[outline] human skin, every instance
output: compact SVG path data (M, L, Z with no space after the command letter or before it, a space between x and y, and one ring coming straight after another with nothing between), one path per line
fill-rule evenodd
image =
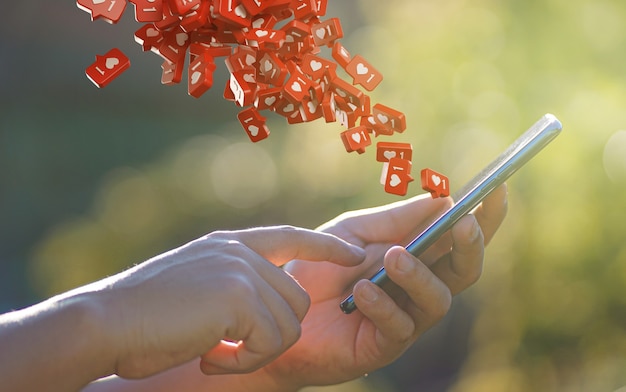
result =
M74 391L101 377L114 374L131 379L144 378L209 353L213 365L230 372L250 372L271 361L293 344L300 337L300 324L310 305L310 298L296 281L277 266L295 258L351 265L361 263L364 257L363 250L330 234L286 226L215 232L151 259L119 274L54 297L31 307L0 316L0 377L3 389L14 391ZM238 345L228 344L225 339L244 342Z
M236 369L223 367L219 351L208 351L201 359L188 362L152 377L140 380L127 380L114 376L91 384L85 390L90 392L115 391L210 391L217 390L242 391L295 391L305 386L335 384L353 379L393 362L422 334L434 325L447 313L453 296L473 284L481 276L485 246L491 239L505 217L507 209L506 186L500 186L471 214L463 218L434 245L417 259L397 244L406 244L426 224L450 205L450 199L432 199L428 196L422 196L376 208L346 213L319 227L318 231L332 234L365 250L365 262L349 267L328 263L312 263L298 259L290 261L284 269L296 279L310 297L310 308L301 325L302 334L293 346L259 369L248 373L241 373ZM390 295L364 278L372 275L380 266L381 258L390 278L396 286ZM353 289L358 310L348 316L339 311L339 302Z

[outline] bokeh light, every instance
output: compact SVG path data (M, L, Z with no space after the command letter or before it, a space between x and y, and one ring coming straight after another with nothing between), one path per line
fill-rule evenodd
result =
M607 176L613 181L617 183L624 183L626 180L626 131L621 130L614 133L608 140L605 145L603 157L604 166Z
M259 205L271 198L277 190L277 171L274 161L271 156L260 147L246 142L233 144L218 152L212 164L211 177L212 186L219 200L236 208L249 208Z
M343 42L352 55L361 54L384 74L384 80L372 95L372 102L383 102L407 114L408 130L393 139L414 145L412 194L419 193L419 170L426 166L450 176L453 191L480 169L545 112L554 113L564 124L563 134L509 181L509 216L488 248L482 280L454 300L453 312L395 363L362 379L339 386L308 389L318 391L611 391L626 385L626 92L626 1L584 0L529 2L506 0L372 0L331 2L328 15L341 17L346 35ZM347 154L339 138L340 126L321 122L288 127L279 117L269 115L271 137L257 144L250 143L240 126L233 122L238 108L220 98L225 75L216 75L215 89L198 101L186 95L184 86L159 86L160 62L134 45L132 16L113 27L91 22L71 4L65 4L63 18L79 21L74 25L40 20L35 29L24 16L0 25L3 48L14 55L0 58L0 168L9 169L2 179L3 249L27 249L2 256L25 270L36 298L42 298L116 272L212 230L271 224L290 224L312 228L345 211L399 200L383 192L379 179L381 167L371 152ZM92 87L82 74L94 55L118 44L132 56L133 65L124 78L100 91ZM17 1L6 15L33 13L33 7ZM52 62L45 73L32 68L43 55ZM56 6L41 2L44 11Z

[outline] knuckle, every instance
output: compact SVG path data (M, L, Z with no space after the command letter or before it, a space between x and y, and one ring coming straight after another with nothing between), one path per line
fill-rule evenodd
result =
M276 229L282 233L284 235L290 237L288 238L292 238L298 235L302 232L302 229L296 227L291 225L278 225L280 226L276 226Z
M271 337L266 344L265 350L267 351L266 356L270 357L275 355L278 353L282 352L284 345L285 339L285 335L280 333L276 332Z
M378 316L379 319L386 323L388 323L392 322L396 315L396 311L393 307L389 306L380 309ZM404 338L400 337L400 341Z
M452 283L454 287L465 289L465 288L469 287L478 281L482 275L483 267L482 261L475 264L470 268L463 269L462 271L459 271L460 267L453 263L450 265L451 275Z
M406 328L401 331L399 331L396 335L395 339L398 343L403 345L410 344L415 338L415 326L412 327L414 328Z
M293 297L291 298L295 313L298 317L298 319L302 319L308 310L311 304L311 300L309 295L301 288L296 290Z
M469 273L466 279L469 287L478 281L482 275L482 265L476 268L472 269Z
M207 234L202 237L201 238L201 239L206 240L214 240L218 242L221 242L233 237L232 232L226 231L214 231L212 232Z
M282 337L281 342L280 349L292 346L292 345L298 341L301 336L302 332L301 327L299 323L294 321L288 327Z
M230 273L224 274L220 280L222 285L226 291L237 293L239 298L253 298L257 296L255 284L251 280L245 273L241 273L242 267L237 267L245 263L232 262L233 266L231 269Z
M242 254L243 249L245 249L245 245L240 241L236 233L228 231L214 231L196 240L192 241L189 245L197 248L202 252L229 254Z
M300 229L292 225L280 225L275 227L277 227L277 229L290 233L299 231Z
M249 267L248 260L252 254L249 248L242 242L232 237L225 237L219 240L213 247L213 251L223 257L229 257L229 262L232 263L231 267L239 269L245 267Z

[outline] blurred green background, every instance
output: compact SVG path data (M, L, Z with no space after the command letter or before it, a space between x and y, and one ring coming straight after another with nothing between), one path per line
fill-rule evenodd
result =
M386 76L371 98L406 113L409 130L388 140L412 143L414 149L412 194L419 193L419 169L429 167L448 175L458 187L547 111L557 115L564 124L563 135L509 181L509 216L487 252L483 277L476 285L455 299L451 313L393 365L341 386L309 390L354 391L612 391L626 384L626 80L626 2L618 0L548 0L542 1L470 0L331 0L327 17L340 16L346 37L341 41L352 54L361 54ZM381 167L371 150L364 155L346 154L338 135L341 127L321 121L293 127L270 115L270 139L253 145L235 121L236 107L220 97L227 76L220 65L214 88L200 99L188 97L184 85L169 87L160 85L161 61L155 54L141 52L132 35L141 26L133 20L131 5L119 25L94 22L71 1L35 0L3 4L0 26L0 312L22 307L58 292L103 277L212 230L271 224L290 224L313 228L341 212L399 200L385 193L378 181ZM103 90L96 89L83 73L96 57L117 46L128 55L133 66Z

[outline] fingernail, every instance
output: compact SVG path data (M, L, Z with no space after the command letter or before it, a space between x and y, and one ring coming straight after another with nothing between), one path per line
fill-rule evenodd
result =
M377 300L378 298L378 293L376 289L369 284L364 284L361 290L361 294L362 298L369 302L373 302Z
M414 262L410 257L410 256L405 253L400 253L400 254L396 262L396 268L401 272L405 273L411 271L415 266Z

